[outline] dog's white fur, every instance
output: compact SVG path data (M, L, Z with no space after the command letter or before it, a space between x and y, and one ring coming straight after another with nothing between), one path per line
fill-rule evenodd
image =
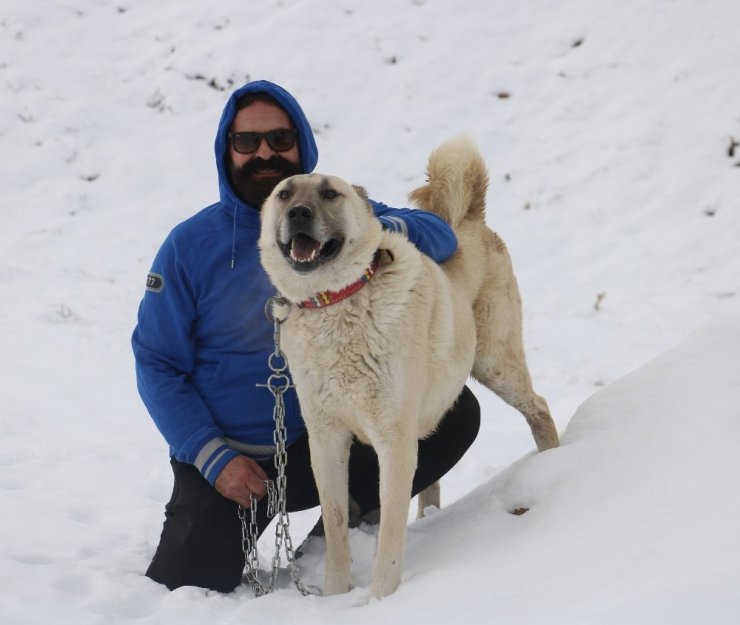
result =
M260 244L262 263L281 295L297 303L325 290L337 291L359 279L378 250L389 250L393 260L383 262L367 285L349 298L320 310L293 307L282 325L282 343L296 387L309 435L312 464L319 492L327 543L325 594L347 592L351 586L348 532L348 458L353 435L373 446L379 458L381 516L371 595L381 598L393 592L400 583L411 485L417 462L417 441L429 435L457 397L470 374L524 414L540 451L558 446L558 436L545 400L534 393L523 350L520 296L504 241L485 226L484 212L488 175L482 158L470 140L463 137L444 144L431 155L428 166L429 183L410 194L416 204L445 218L455 231L460 246L454 256L440 266L419 251L402 235L382 230L362 190L338 178L316 174L293 177L279 184L263 206ZM313 237L322 243L341 234L345 242L337 256L307 272L294 271L277 242L288 243L290 207L309 206L313 216ZM438 487L423 495L421 504L438 503Z

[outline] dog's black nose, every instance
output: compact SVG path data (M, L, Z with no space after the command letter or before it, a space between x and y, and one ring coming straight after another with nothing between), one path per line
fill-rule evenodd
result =
M313 210L309 207L302 205L298 205L291 208L288 213L288 218L292 220L296 220L300 221L312 219L313 215Z

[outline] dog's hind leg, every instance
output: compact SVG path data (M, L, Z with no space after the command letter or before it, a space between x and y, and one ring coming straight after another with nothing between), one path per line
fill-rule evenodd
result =
M472 373L473 377L494 392L506 402L523 414L530 428L539 451L559 446L559 437L546 401L534 391L522 348L518 346L499 344L490 352L483 354L476 354L476 359Z
M494 392L506 402L523 414L530 428L539 451L559 446L559 437L546 400L534 392L529 372L523 359L514 358L511 351L507 350L503 358L482 357L480 364L477 360L472 373L473 377Z
M520 301L516 283L512 275L508 287L508 306L502 307L484 298L475 303L474 310L477 332L477 340L474 364L471 375L524 415L530 427L539 452L559 445L559 437L546 400L535 393L526 361L522 338ZM482 293L492 292L484 287Z
M426 508L433 506L439 509L441 507L440 502L440 482L436 481L418 494L417 502L418 506L417 511L417 519L424 517L424 512Z
M319 427L310 427L307 419L312 470L314 474L319 495L326 540L326 554L324 596L348 592L351 588L351 561L348 531L348 471L349 455L352 439L350 431Z

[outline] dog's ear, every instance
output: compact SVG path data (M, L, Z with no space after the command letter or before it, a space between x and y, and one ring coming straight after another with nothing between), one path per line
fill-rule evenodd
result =
M369 199L368 193L364 187L357 185L352 185L357 194L365 201L368 201Z

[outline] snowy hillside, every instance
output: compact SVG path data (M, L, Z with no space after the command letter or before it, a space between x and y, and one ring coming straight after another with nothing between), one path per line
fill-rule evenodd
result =
M463 614L470 623L740 624L739 483L740 397L740 4L735 0L524 0L377 0L371 3L348 0L200 1L6 0L0 8L0 318L2 329L0 437L0 624L201 623L446 622ZM371 531L352 531L356 590L340 598L300 597L288 583L273 596L255 600L246 587L226 596L186 587L171 594L142 576L156 546L171 482L166 447L136 394L129 340L150 262L169 229L218 197L212 139L229 89L257 77L276 81L297 95L314 127L321 157L317 169L364 185L374 198L399 207L423 178L427 156L441 141L466 131L476 139L491 169L488 220L510 247L524 300L526 348L536 388L549 402L564 439L562 448L536 456L525 420L484 389L474 387L484 410L483 430L471 451L443 482L443 510L410 526L404 582L389 599L365 605L375 538ZM318 514L314 511L291 517L294 539L299 542ZM320 585L321 554L308 554L303 565L308 581ZM532 509L519 517L508 513L522 505Z

